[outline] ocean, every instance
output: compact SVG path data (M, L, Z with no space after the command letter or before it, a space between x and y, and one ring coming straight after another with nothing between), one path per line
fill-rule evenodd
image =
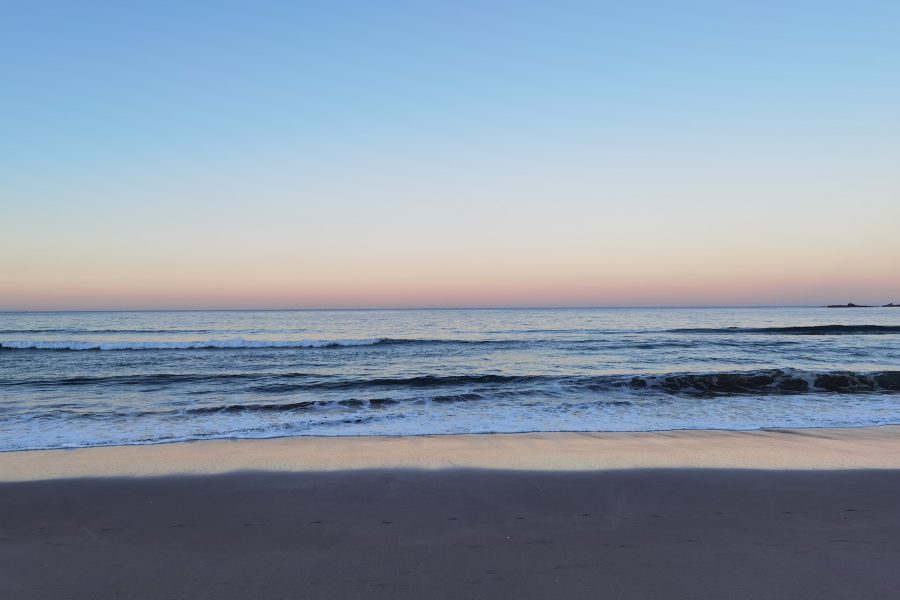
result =
M0 451L152 443L219 438L263 438L289 436L405 435L551 431L623 431L858 426L900 423L900 308L679 308L621 309L531 309L0 313Z

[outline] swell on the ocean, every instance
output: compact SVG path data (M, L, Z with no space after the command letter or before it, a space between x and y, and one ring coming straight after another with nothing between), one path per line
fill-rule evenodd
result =
M367 346L386 342L382 338L360 339L333 339L279 340L258 340L239 338L190 341L124 341L118 342L38 340L8 341L0 342L0 349L9 350L52 350L85 351L145 350L233 349L276 348L315 348Z
M672 333L715 334L771 334L794 335L855 335L900 334L900 326L878 325L845 325L836 324L832 325L796 326L764 327L738 327L716 328L682 328L665 330Z

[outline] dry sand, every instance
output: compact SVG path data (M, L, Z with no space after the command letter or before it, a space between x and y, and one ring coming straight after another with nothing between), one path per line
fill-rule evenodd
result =
M567 473L446 469L299 473L255 473L153 478L99 478L0 483L0 598L93 600L113 598L210 600L341 599L429 600L477 598L659 600L693 599L762 600L793 599L896 600L900 581L900 471L629 470Z
M477 598L661 600L896 599L900 584L900 427L741 433L561 434L403 438L290 439L254 442L215 442L69 451L5 453L0 458L0 598L255 600L356 598L430 600Z

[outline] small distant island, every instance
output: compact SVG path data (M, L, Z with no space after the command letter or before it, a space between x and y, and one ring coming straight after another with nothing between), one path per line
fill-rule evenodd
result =
M896 307L900 308L900 304L896 304L892 302L882 305L878 306L874 305L859 305L852 303L833 305L827 305L826 308L855 308L878 307Z

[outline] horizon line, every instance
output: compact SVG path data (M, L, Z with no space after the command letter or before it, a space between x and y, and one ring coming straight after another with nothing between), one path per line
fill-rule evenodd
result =
M0 314L80 313L139 312L305 312L370 311L449 311L458 310L462 311L511 310L615 310L638 309L697 309L782 308L826 308L830 306L826 304L750 304L746 305L736 304L724 304L722 305L614 305L604 306L590 305L568 306L553 305L539 306L465 306L405 307L401 306L389 307L313 307L291 308L133 308L59 309L0 309ZM859 304L858 308L882 308L887 306L878 304L870 305Z

